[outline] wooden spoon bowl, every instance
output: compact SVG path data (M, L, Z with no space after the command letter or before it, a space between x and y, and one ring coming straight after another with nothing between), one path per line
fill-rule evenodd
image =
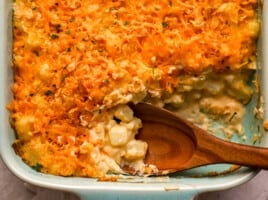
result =
M155 165L158 169L157 175L167 174L209 164L224 163L243 165L256 168L268 169L268 148L257 147L230 142L220 139L214 136L190 122L169 111L144 103L140 103L136 105L131 105L135 115L141 119L143 123L143 126L136 138L148 142L148 151L145 159L145 163ZM133 173L130 169L129 173Z

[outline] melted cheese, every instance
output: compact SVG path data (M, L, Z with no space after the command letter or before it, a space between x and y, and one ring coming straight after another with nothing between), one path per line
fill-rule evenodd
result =
M14 21L13 66L15 82L13 86L14 98L9 107L18 137L14 145L17 152L30 166L38 166L42 172L68 176L102 176L110 171L120 172L120 162L130 162L124 157L126 153L124 147L112 147L110 154L104 150L110 145L108 133L115 123L120 126L131 126L131 122L126 123L128 116L122 118L125 124L113 121L113 109L120 104L126 104L131 101L136 103L148 98L157 98L167 104L174 102L181 105L184 101L184 93L190 92L199 87L193 77L206 73L215 72L237 71L248 68L254 68L256 47L255 42L260 29L255 10L256 0L217 0L211 1L183 0L134 0L86 0L16 0L14 4ZM236 85L232 91L241 91L241 99L247 99L250 94L243 82ZM125 146L132 140L138 129L134 125L123 142ZM145 154L131 146L135 150L129 153L131 160L138 159L132 163L142 163L141 158L136 158L133 152L143 155ZM210 89L216 94L223 89L220 82L214 80L217 85ZM143 143L132 142L131 144L139 144L144 149ZM235 94L227 94L234 98ZM126 127L116 130L126 130ZM114 143L120 146L115 139ZM117 134L112 132L112 136Z

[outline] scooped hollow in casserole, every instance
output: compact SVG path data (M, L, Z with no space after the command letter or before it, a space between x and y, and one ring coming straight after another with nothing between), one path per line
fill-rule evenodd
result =
M103 177L108 173L123 173L122 167L126 165L133 167L143 175L157 169L153 166L148 166L143 163L148 147L145 142L135 139L135 135L142 126L142 121L135 117L128 103L148 102L166 108L183 115L208 130L214 121L218 121L226 137L230 138L234 134L243 135L242 120L245 112L243 106L251 101L252 91L249 83L256 69L256 41L258 37L259 25L256 0L217 0L207 1L185 0L156 1L142 0L135 1L127 0L90 0L86 1L78 0L15 0L14 5L13 31L14 37L13 48L14 98L8 106L11 113L11 122L17 134L17 138L13 146L16 151L28 165L41 172L65 176Z

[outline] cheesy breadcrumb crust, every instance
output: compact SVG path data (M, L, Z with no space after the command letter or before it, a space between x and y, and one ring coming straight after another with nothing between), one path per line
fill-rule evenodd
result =
M14 99L9 106L13 126L16 131L17 138L13 146L24 161L38 171L65 176L101 177L110 172L122 173L122 165L140 166L140 171L153 170L142 164L148 147L146 143L135 139L138 129L142 127L142 122L134 116L132 110L125 104L132 102L146 101L163 106L181 107L184 102L199 101L202 96L207 96L202 101L201 106L204 112L226 118L227 122L236 123L230 108L242 109L237 104L242 105L249 102L252 91L247 85L250 72L256 68L256 43L259 27L256 11L257 0L136 0L16 0L14 4L13 45ZM222 112L220 104L210 104L215 98L219 102L227 101L221 98L224 94L232 102L229 108L226 104Z

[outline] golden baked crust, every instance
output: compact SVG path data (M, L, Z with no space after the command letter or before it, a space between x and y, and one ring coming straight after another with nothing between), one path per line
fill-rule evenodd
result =
M16 150L28 164L44 172L67 176L71 175L96 177L108 172L97 166L95 157L89 156L96 152L96 146L105 146L104 140L92 140L92 136L88 134L90 126L95 126L104 119L110 120L109 114L110 109L120 104L125 104L131 101L136 102L142 101L147 94L152 96L156 93L171 93L183 82L179 77L186 74L192 76L211 70L216 72L237 70L251 67L256 59L255 53L256 49L255 41L259 30L259 25L256 14L256 0L215 0L211 1L181 0L140 0L136 1L128 0L108 1L98 0L17 0L14 4L14 35L13 56L14 84L13 88L14 100L9 106L12 118L18 137L14 145Z

